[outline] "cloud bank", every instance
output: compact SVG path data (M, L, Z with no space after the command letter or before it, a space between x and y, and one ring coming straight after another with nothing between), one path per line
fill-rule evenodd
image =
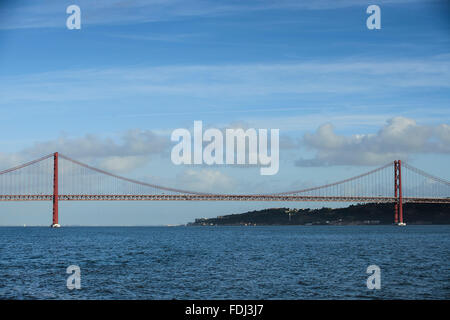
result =
M120 134L118 138L103 138L99 136L91 134L76 138L60 137L54 140L33 143L33 145L18 152L9 154L5 153L0 153L0 168L6 169L16 165L57 151L78 160L92 162L104 169L118 173L128 172L144 166L150 162L152 157L164 154L168 149L170 145L170 141L167 137L148 130L133 129Z
M228 192L236 190L237 185L235 180L227 175L217 170L205 169L198 170L186 169L183 173L178 175L177 178L179 185L186 186L193 190L207 192Z
M367 134L341 135L336 132L334 126L330 123L323 124L314 133L307 133L299 140L289 136L283 136L279 148L291 152L305 148L316 153L312 158L298 158L293 165L302 167L344 165L370 166L381 165L396 159L406 160L413 155L422 154L450 154L450 125L445 123L434 125L421 125L411 118L401 117L390 118L375 134ZM93 164L108 171L119 173L126 173L145 166L156 157L168 156L166 161L170 161L168 154L173 145L168 136L148 130L135 129L124 132L114 139L91 134L76 138L61 137L57 139L43 142L36 142L31 146L16 153L0 153L0 170L9 168L21 163L58 151L78 160ZM218 171L213 171L208 169L192 170L188 168L178 179L195 186L199 190L218 183L226 189L232 189L234 185L232 180Z
M391 119L375 134L359 134L348 136L340 135L336 134L334 127L330 122L322 125L313 133L305 134L302 140L302 145L312 150L317 151L315 157L309 159L301 158L294 163L298 166L320 166L343 165L380 165L396 159L405 159L414 154L422 154L431 153L450 154L450 126L446 124L431 126L417 124L415 120L403 117L396 117Z

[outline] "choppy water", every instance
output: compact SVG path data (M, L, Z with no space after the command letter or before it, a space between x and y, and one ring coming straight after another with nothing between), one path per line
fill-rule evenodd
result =
M0 227L0 298L15 299L249 299L450 299L450 226L408 226L403 228L392 226L330 226L284 227L64 227L59 229L7 227ZM368 290L366 286L366 268L373 263L381 268L381 290ZM77 264L81 269L81 290L69 290L66 286L66 267Z

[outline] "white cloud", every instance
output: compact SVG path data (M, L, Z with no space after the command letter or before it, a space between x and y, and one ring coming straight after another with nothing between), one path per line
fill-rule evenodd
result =
M236 184L234 180L230 177L221 172L216 170L206 169L202 169L198 170L188 169L183 172L182 174L178 175L177 180L183 187L190 190L194 190L202 192L212 193L225 192L233 192L233 190L236 190Z
M100 162L100 167L107 171L120 173L124 172L128 172L140 167L144 166L150 161L149 157L143 156L114 156L110 157L103 158Z
M127 131L121 134L115 139L109 137L103 138L97 135L89 134L82 137L70 138L62 136L54 140L33 143L35 144L16 153L0 153L0 169L6 169L51 153L59 152L74 159L97 165L98 167L118 173L128 172L140 167L144 166L150 162L153 156L161 156L167 151L170 146L169 136L157 134L151 131L135 129Z
M0 153L0 171L2 171L13 167L18 165L19 164L23 163L24 159L21 155L17 154L5 153Z
M151 131L135 129L127 131L120 135L118 139L106 138L91 134L86 135L82 137L74 138L61 137L55 140L41 142L37 142L32 146L26 149L22 152L32 156L36 156L57 151L78 158L94 158L117 157L146 156L154 154L158 154L166 150L169 144L169 140L166 136L161 136Z
M396 117L391 119L375 134L358 134L349 136L339 135L335 133L333 125L330 123L323 124L312 134L305 134L302 141L305 146L316 151L315 158L307 159L302 158L296 161L296 165L303 166L346 165L376 165L383 164L396 159L401 159L406 160L411 154L428 153L450 153L449 140L450 142L450 127L447 123L436 126L418 125L415 120L402 117Z
M281 148L292 153L301 146L305 147L315 152L315 156L311 158L301 158L296 161L296 166L359 165L380 165L396 159L407 160L411 155L435 153L450 154L450 124L430 125L420 125L413 119L402 117L394 117L389 120L375 133L369 134L365 133L350 135L341 135L336 133L334 127L331 123L322 124L314 133L306 133L299 142L290 136L282 136ZM151 162L154 158L166 155L173 144L168 140L169 135L156 133L152 131L135 129L119 134L116 138L106 137L91 134L75 138L63 137L53 140L39 142L16 153L0 153L0 170L6 169L25 162L57 151L70 157L116 173L125 173L144 166ZM179 177L183 185L189 184L193 189L206 190L218 185L224 187L222 191L233 190L234 183L232 179L218 171L202 168L198 171L187 170ZM230 126L247 127L247 124L230 124Z
M442 152L450 152L450 125L446 124L442 124L436 128L435 132L437 139L436 144L438 149L442 150Z

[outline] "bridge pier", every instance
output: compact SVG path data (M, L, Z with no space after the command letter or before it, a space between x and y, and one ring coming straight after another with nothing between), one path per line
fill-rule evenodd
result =
M53 216L51 228L56 228L60 227L59 223L58 222L58 193L58 152L55 152L53 158L54 158L54 162L53 183Z
M402 188L401 165L401 160L398 160L394 161L394 193L396 200L396 202L394 206L394 223L400 226L404 226L406 225L403 220L403 207L402 203L403 199L402 194Z
M396 201L394 205L394 224L398 224L398 199L397 201L398 195L398 185L397 187L398 181L398 177L397 164L397 160L395 160L394 163L394 194Z

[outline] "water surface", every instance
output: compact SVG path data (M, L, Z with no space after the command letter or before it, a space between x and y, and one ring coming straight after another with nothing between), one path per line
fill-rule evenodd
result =
M385 226L263 226L257 227L65 227L58 229L39 227L0 227L0 298L9 299L450 299L450 226L409 226L405 227ZM381 290L368 290L366 286L366 268L373 264L381 267ZM81 269L81 290L69 290L66 286L66 267L77 264Z

